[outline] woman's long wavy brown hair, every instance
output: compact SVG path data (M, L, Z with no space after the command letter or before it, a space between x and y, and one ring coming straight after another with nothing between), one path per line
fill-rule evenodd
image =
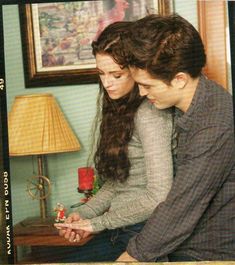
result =
M96 149L94 156L95 167L100 178L104 180L108 179L119 180L121 183L129 177L130 163L128 156L128 144L132 138L134 127L134 117L137 110L144 98L139 95L138 86L135 84L131 92L122 98L113 101L108 95L102 84L100 80L100 90L97 103L96 129L99 122L99 135L97 140ZM120 65L122 69L125 68L125 48L123 45L122 39L128 32L128 27L130 22L117 22L108 26L100 35L97 40L92 43L94 57L97 54L107 54L113 57L116 63Z

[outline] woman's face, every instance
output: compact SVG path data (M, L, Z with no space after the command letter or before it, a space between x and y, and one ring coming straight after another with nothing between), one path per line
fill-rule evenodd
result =
M110 98L115 100L120 98L126 95L133 89L134 85L134 81L128 68L121 69L121 68L113 59L110 55L106 54L98 54L100 53L96 54L96 66L102 83Z

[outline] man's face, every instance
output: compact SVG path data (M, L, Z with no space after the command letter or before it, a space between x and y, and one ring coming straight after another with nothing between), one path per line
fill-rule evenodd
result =
M142 96L146 96L152 104L154 104L156 108L161 109L165 109L173 106L177 106L177 105L180 100L180 95L178 90L174 86L165 84L164 82L151 76L147 71L138 68L130 67L131 74L133 79L135 80L139 87L140 95Z

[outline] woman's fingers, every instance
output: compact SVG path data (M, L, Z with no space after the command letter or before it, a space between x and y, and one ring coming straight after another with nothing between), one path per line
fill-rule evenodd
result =
M58 229L68 228L73 229L80 229L76 227L78 226L78 225L74 223L57 223L59 224L55 223L54 226Z
M64 235L64 238L69 240L71 236L71 233L75 233L71 231L73 230L71 229L67 229Z
M61 223L55 224L55 226L57 229L61 229L65 228L75 230L80 230L78 229L84 230L88 232L92 232L93 230L89 220L81 220L77 222L67 223Z
M73 239L77 241L75 242L79 242L81 239L81 238L79 234L76 234L75 239Z

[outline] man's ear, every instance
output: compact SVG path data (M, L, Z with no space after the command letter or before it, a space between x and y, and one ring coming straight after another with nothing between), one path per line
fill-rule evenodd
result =
M171 83L173 87L174 87L178 89L183 89L186 85L188 82L189 77L188 74L187 74L183 72L180 72L176 74Z

